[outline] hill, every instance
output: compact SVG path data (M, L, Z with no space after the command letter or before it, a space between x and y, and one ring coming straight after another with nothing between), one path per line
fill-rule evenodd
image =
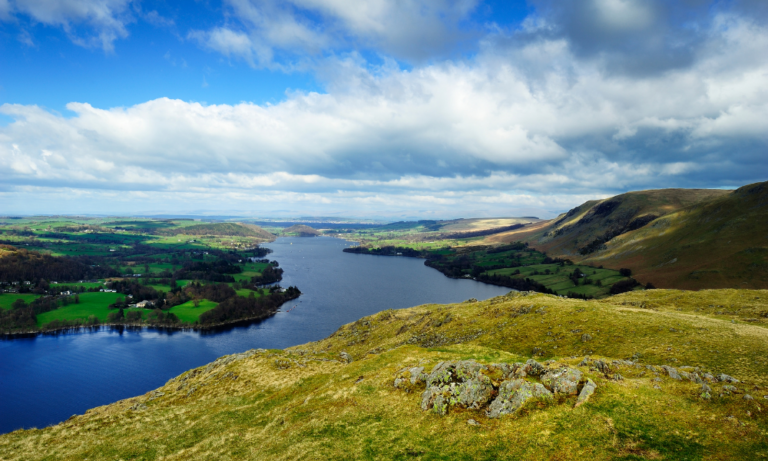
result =
M294 225L287 228L283 229L283 234L294 234L303 237L310 237L322 235L320 234L322 233L309 226L305 225Z
M727 290L693 292L651 290L629 293L598 301L582 301L522 291L482 302L424 306L376 314L344 326L324 340L285 350L255 350L224 357L173 379L154 392L94 409L49 428L14 432L0 436L0 459L607 459L754 459L768 456L768 414L763 407L768 383L767 291ZM433 385L425 392L425 379Z
M768 203L768 183L756 183L734 191L674 189L632 192L603 200L587 202L543 226L525 229L515 234L491 236L488 241L500 242L522 240L553 257L564 257L580 263L613 268L630 268L637 279L644 283L650 282L658 287L688 289L719 288L768 288Z
M162 235L188 235L201 236L205 235L226 236L253 237L269 241L273 241L275 236L256 225L241 223L213 223L209 224L200 224L169 229L160 229L155 232Z

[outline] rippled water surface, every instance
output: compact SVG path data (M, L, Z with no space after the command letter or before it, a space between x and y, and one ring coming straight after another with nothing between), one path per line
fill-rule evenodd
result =
M281 238L267 246L275 251L268 258L277 260L285 271L282 286L296 285L305 294L282 309L297 306L290 312L282 312L262 322L211 333L180 331L165 332L147 329L136 331L102 328L96 331L50 335L0 341L0 434L22 427L42 427L59 422L90 408L145 393L187 370L207 363L220 356L255 348L284 348L324 338L344 324L383 310L404 308L427 303L453 303L474 297L482 300L507 293L507 289L467 280L450 279L427 267L418 259L349 254L341 251L350 242L329 238Z

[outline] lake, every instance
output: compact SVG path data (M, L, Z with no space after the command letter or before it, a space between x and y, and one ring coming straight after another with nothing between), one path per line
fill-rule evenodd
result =
M301 297L283 306L283 310L296 306L291 312L281 312L265 321L215 332L133 330L104 327L96 330L0 340L0 434L20 428L43 427L60 422L75 414L81 414L90 408L146 393L187 370L206 364L221 356L256 348L284 348L324 338L344 324L386 309L400 309L428 303L456 303L473 297L481 300L508 293L509 289L467 280L451 279L424 265L421 259L343 253L341 249L354 244L330 237L304 238L281 238L265 246L274 251L267 258L277 260L285 272L281 286L296 285L303 293Z

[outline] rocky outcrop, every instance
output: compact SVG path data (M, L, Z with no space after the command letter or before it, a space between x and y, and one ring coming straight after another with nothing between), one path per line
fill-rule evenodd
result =
M421 408L442 415L446 414L454 407L476 410L485 410L487 417L494 418L515 413L525 406L528 402L553 402L555 395L573 396L577 395L585 401L593 393L596 386L592 381L583 379L581 371L563 366L550 368L532 359L524 363L499 363L484 365L472 360L440 362L427 375L422 367L402 368L395 376L394 387L410 392L425 385L421 397ZM582 390L588 383L591 387L586 391Z

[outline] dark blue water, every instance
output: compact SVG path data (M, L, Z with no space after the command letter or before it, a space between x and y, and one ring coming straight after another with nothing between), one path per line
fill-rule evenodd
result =
M81 414L87 409L145 393L187 370L210 362L220 356L255 348L284 348L324 338L344 324L383 310L404 308L427 303L453 303L473 297L481 300L504 294L510 290L467 280L449 279L437 271L427 267L418 259L349 254L341 251L350 242L329 238L282 238L267 246L275 251L269 257L278 261L285 271L282 286L297 285L304 294L283 309L298 306L290 312L282 312L262 322L215 333L177 331L163 332L155 330L121 331L104 327L96 331L39 336L32 338L0 340L0 434L20 428L43 427L63 421L73 414Z

